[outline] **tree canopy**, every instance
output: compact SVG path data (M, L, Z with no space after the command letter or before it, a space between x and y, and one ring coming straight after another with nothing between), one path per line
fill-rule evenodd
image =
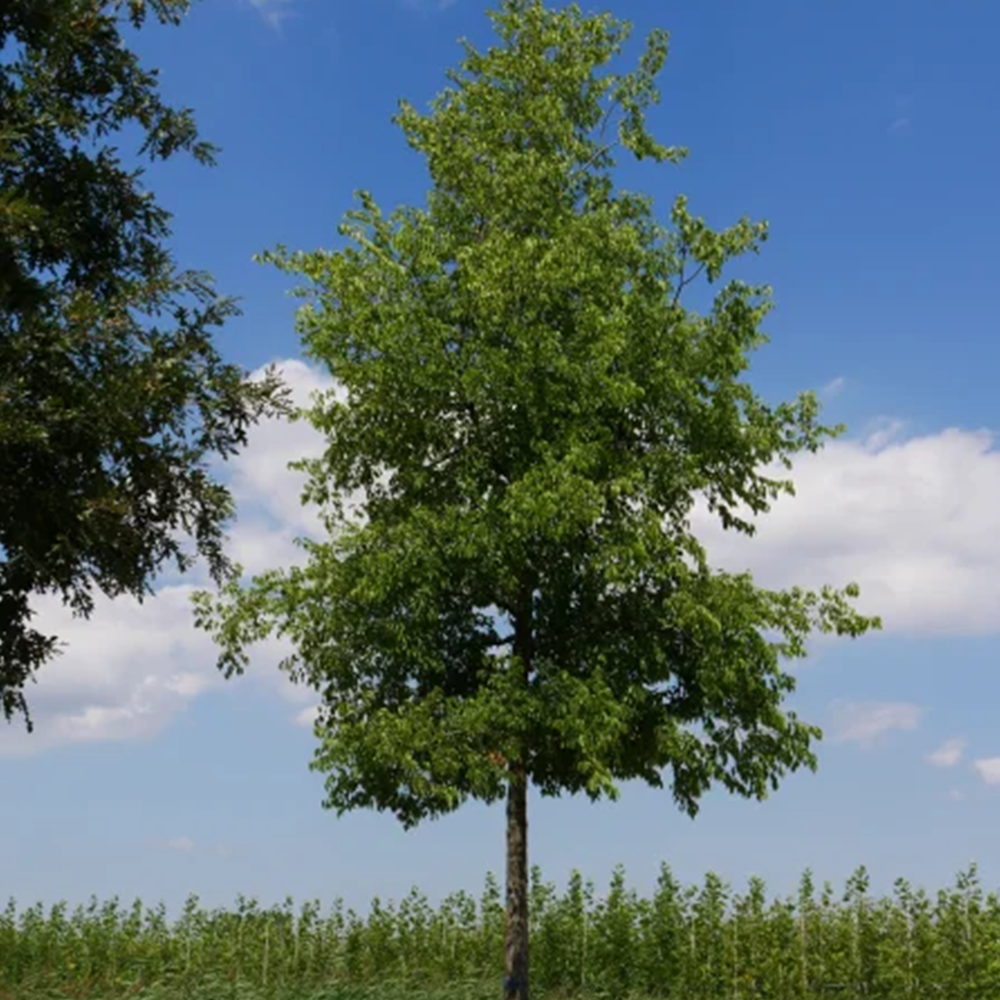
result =
M632 73L601 73L626 40L630 26L608 14L585 16L576 5L553 10L538 0L504 0L490 14L499 42L482 53L466 42L463 62L427 114L402 101L395 121L426 162L432 182L425 204L384 213L367 191L339 230L346 244L337 250L269 251L260 258L304 280L298 326L307 355L327 369L338 385L301 413L329 442L323 456L298 464L309 476L303 500L320 508L330 537L303 541L306 564L270 571L197 598L197 620L220 644L220 668L240 671L251 644L276 631L293 644L282 667L321 696L314 768L326 775L327 807L389 809L407 827L475 800L508 800L508 993L527 996L526 789L615 797L623 780L668 787L679 806L692 816L711 785L763 799L789 771L816 765L814 742L822 734L783 705L795 683L784 662L806 654L806 639L816 630L857 637L880 622L853 609L858 588L774 591L758 587L750 574L717 570L689 524L695 499L702 496L727 529L752 535L754 519L793 484L765 471L843 430L821 425L813 393L771 407L743 377L771 306L770 289L722 278L733 260L759 250L767 225L745 219L717 232L676 196L666 222L655 218L652 199L614 187L615 150L658 163L680 163L686 150L657 142L645 127L669 39L655 30ZM701 280L715 287L713 305L703 316L684 305L684 291Z
M218 584L233 572L222 546L224 524L232 512L230 493L209 476L208 457L227 457L246 442L246 429L265 413L287 412L286 398L273 372L254 383L237 366L223 362L211 341L212 330L237 311L234 300L218 296L207 273L179 269L166 245L171 216L142 184L142 169L126 166L116 148L126 130L140 135L137 156L160 160L184 152L211 164L214 148L200 139L190 110L170 108L160 97L156 71L144 67L122 38L124 21L139 29L150 16L165 24L177 24L191 5L188 0L7 0L0 9L0 279L0 700L7 720L20 713L32 728L24 686L59 649L58 639L31 628L33 596L59 592L78 615L91 614L95 586L111 597L128 593L142 599L156 570L171 558L183 571L192 562L181 541L191 537Z

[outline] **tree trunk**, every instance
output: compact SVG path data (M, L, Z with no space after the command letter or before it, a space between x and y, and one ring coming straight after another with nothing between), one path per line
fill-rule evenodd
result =
M527 777L524 761L510 764L507 806L507 833L505 973L504 990L505 1000L528 1000L529 946L528 923L528 902Z
M528 1000L529 988L529 892L527 803L529 747L526 735L522 732L515 760L510 760L508 774L507 817L506 920L504 1000ZM529 686L533 653L533 583L527 582L520 587L517 610L514 616L514 651L521 681L526 691Z

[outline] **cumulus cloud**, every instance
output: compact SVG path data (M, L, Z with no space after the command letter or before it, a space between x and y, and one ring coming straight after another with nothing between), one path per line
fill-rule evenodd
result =
M933 766L946 768L956 766L962 758L966 743L964 739L957 738L946 741L926 757L926 761Z
M38 626L59 636L66 645L64 652L45 665L27 693L36 729L30 737L20 723L0 726L0 754L17 755L64 744L149 738L160 732L167 721L200 694L220 683L212 668L212 640L191 628L190 585L166 586L142 605L128 596L112 601L98 596L94 615L88 620L73 617L53 594L36 600Z
M187 581L164 584L141 604L131 596L109 600L97 592L94 613L89 619L75 618L56 595L44 595L34 600L37 628L54 633L66 644L62 653L44 666L27 692L36 730L29 736L21 723L0 725L0 756L17 756L66 745L102 741L122 741L153 738L195 698L226 683L215 667L217 649L208 634L194 628L190 594L200 586L211 586L202 566L195 568ZM229 481L239 512L226 551L252 575L270 567L304 561L305 555L291 540L296 536L323 537L321 520L299 502L305 476L287 469L290 460L321 454L323 441L307 421L292 423L274 418L251 429L249 447L217 470ZM271 639L255 647L248 674L296 705L315 698L313 692L292 685L273 667L291 649L283 640ZM308 405L313 393L331 387L331 380L297 360L279 364L296 406Z
M192 838L185 836L180 836L167 841L165 846L172 850L182 852L188 852L193 851L196 845Z
M903 423L882 420L858 439L834 441L816 455L800 455L791 474L798 495L779 498L752 540L723 530L701 501L692 514L692 528L705 544L711 564L734 571L750 569L760 585L777 588L858 582L862 589L861 610L882 615L887 634L982 634L1000 631L1000 475L1000 457L988 432L953 429L905 439ZM28 691L37 731L29 738L20 725L0 726L0 754L17 754L84 742L153 738L195 698L225 683L215 669L217 650L207 635L194 628L189 593L209 583L200 568L184 579L167 580L141 605L125 597L111 602L98 596L91 620L73 619L55 596L36 600L38 628L56 633L69 644L63 655L46 665ZM252 575L272 567L301 563L306 555L292 543L295 536L325 537L320 517L300 503L304 475L287 470L289 460L321 454L325 442L307 421L269 420L251 430L249 448L217 469L237 500L238 519L230 532L229 553ZM273 639L251 650L250 682L264 684L295 707L297 724L310 726L316 692L292 686L273 666L289 651L283 640ZM872 739L887 729L915 727L919 717L914 706L842 707L837 723L848 740ZM333 388L328 376L296 359L278 363L298 406L309 405L311 394Z
M249 445L240 455L217 468L219 478L226 477L237 505L238 518L230 536L229 553L250 575L273 566L302 560L301 551L292 543L295 536L324 537L323 524L314 507L302 506L301 495L306 479L305 474L287 469L289 462L322 456L325 441L307 420L291 421L280 419L260 421L249 435ZM285 360L278 364L282 379L291 388L293 404L300 407L309 406L317 394L333 389L332 379L299 360ZM252 374L259 379L263 368Z
M796 497L779 497L770 513L759 519L753 539L723 530L701 501L692 515L692 527L706 545L712 564L734 571L751 569L758 584L779 589L795 584L815 588L827 583L838 587L855 580L861 587L860 610L881 615L887 633L918 635L981 635L1000 631L1000 504L1000 455L989 432L954 429L902 439L903 424L888 421L859 440L834 440L816 455L800 455L790 475L796 486ZM772 471L777 478L790 478L781 469Z
M864 747L872 746L882 735L895 730L911 731L917 729L925 710L914 704L902 702L860 702L836 701L831 705L834 727L833 737L835 741L856 743Z
M1000 757L976 759L973 763L973 767L985 783L989 785L1000 785Z

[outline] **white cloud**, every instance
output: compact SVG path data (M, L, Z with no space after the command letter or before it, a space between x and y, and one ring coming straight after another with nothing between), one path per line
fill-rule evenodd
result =
M293 718L294 724L303 728L312 729L319 714L319 706L313 705L298 712Z
M196 696L227 684L215 668L217 649L207 634L194 628L190 594L201 586L211 586L200 564L185 581L165 584L141 604L128 596L111 601L97 593L91 619L74 618L55 594L35 599L37 629L55 634L67 644L62 654L43 666L27 693L36 731L29 736L20 721L0 725L0 756L23 755L70 744L155 738ZM307 421L266 420L250 431L248 447L216 471L229 479L239 512L227 550L251 575L269 567L304 561L304 553L291 542L296 535L322 536L322 522L299 504L304 475L287 469L289 460L320 454L323 441ZM264 683L293 704L315 699L315 693L294 686L273 667L291 649L285 641L271 639L254 648L248 676ZM279 365L297 406L308 405L311 392L332 386L331 380L296 360Z
M901 424L882 421L859 440L831 442L820 454L801 456L792 472L798 496L778 499L752 540L723 530L701 502L692 514L692 527L706 545L711 564L732 570L751 569L760 585L771 587L861 584L861 610L882 614L888 634L977 634L1000 632L1000 505L1000 457L989 434L952 429L903 440ZM69 644L63 655L44 666L28 692L37 731L29 738L20 724L0 726L0 755L28 753L66 744L152 738L194 699L226 684L215 669L217 650L207 635L193 628L190 591L208 583L201 568L182 580L165 582L143 605L125 597L111 602L98 596L91 620L73 619L56 597L38 598L36 627L57 634ZM230 554L251 573L304 561L304 552L291 544L294 536L324 537L320 518L299 503L304 477L285 468L291 459L322 454L323 440L309 423L275 420L251 428L249 447L217 470L231 484L239 515L231 534ZM316 692L294 687L273 668L289 647L275 638L252 649L250 682L264 684L297 709L299 724L308 726ZM308 405L311 391L330 389L331 379L298 360L280 363L297 405ZM872 728L913 728L916 716L882 715L867 722L841 712L840 721L849 738L878 735Z
M820 396L825 399L831 399L840 394L846 384L846 380L842 377L835 377L820 390Z
M182 852L188 852L193 851L196 845L192 838L185 836L180 836L167 841L165 846L172 850Z
M949 790L948 796L953 801L964 801L965 797L966 797L964 792L955 788Z
M29 736L19 721L0 727L0 755L17 755L65 744L149 738L160 732L168 720L198 695L222 683L212 667L213 646L208 636L191 628L190 585L166 586L142 605L127 596L113 602L98 596L92 619L74 618L53 594L36 600L38 628L56 633L68 645L62 654L43 666L27 693L36 731Z
M973 767L985 783L991 785L1000 785L1000 757L978 759L973 762Z
M852 742L868 747L874 744L880 736L895 730L911 731L917 729L925 710L911 703L895 702L875 702L859 703L836 700L831 706L834 725L833 739L838 742Z
M712 564L734 571L751 569L758 583L778 589L797 583L808 588L857 582L863 591L858 606L863 612L881 614L887 633L974 635L1000 632L1000 504L1000 456L989 433L950 429L902 441L899 422L879 426L861 440L835 440L815 455L800 455L790 475L778 469L772 475L795 481L796 497L779 497L768 514L759 519L754 539L723 530L701 500L692 515L692 527L706 545Z
M960 761L967 743L964 739L956 738L944 742L934 751L925 758L928 763L937 767L955 767Z
M275 29L279 29L284 21L297 14L292 10L293 0L244 0L251 6L256 9L264 20Z

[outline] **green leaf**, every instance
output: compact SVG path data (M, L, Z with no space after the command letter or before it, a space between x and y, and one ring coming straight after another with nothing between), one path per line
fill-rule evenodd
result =
M857 588L773 591L758 587L750 575L717 572L688 522L694 499L702 495L726 528L746 533L792 483L761 472L843 431L820 423L814 395L769 407L745 379L751 352L764 344L771 289L726 279L731 262L761 249L767 224L745 219L716 232L678 197L661 223L650 199L614 188L615 151L675 164L685 151L660 144L647 132L645 113L659 98L655 80L667 56L667 35L656 31L631 74L605 73L629 34L625 22L529 0L505 0L491 14L498 43L481 53L472 46L427 114L402 101L395 122L430 170L427 203L384 213L366 191L340 227L349 244L338 252L270 250L259 258L303 281L298 326L305 351L336 378L344 396L325 395L301 413L328 439L323 457L299 464L309 477L304 501L323 507L331 537L307 546L308 563L198 598L203 624L220 644L225 669L241 662L247 645L275 631L289 638L295 651L284 667L322 699L315 768L326 775L328 807L389 809L407 826L456 808L469 797L494 802L521 768L543 794L614 795L622 780L668 784L679 807L693 815L710 786L764 799L788 772L815 765L818 731L785 706L795 684L785 661L806 655L806 641L816 630L858 637L881 623L854 610ZM686 291L698 281L712 286L714 303L703 315L686 307ZM347 515L349 496L359 502L357 518Z

